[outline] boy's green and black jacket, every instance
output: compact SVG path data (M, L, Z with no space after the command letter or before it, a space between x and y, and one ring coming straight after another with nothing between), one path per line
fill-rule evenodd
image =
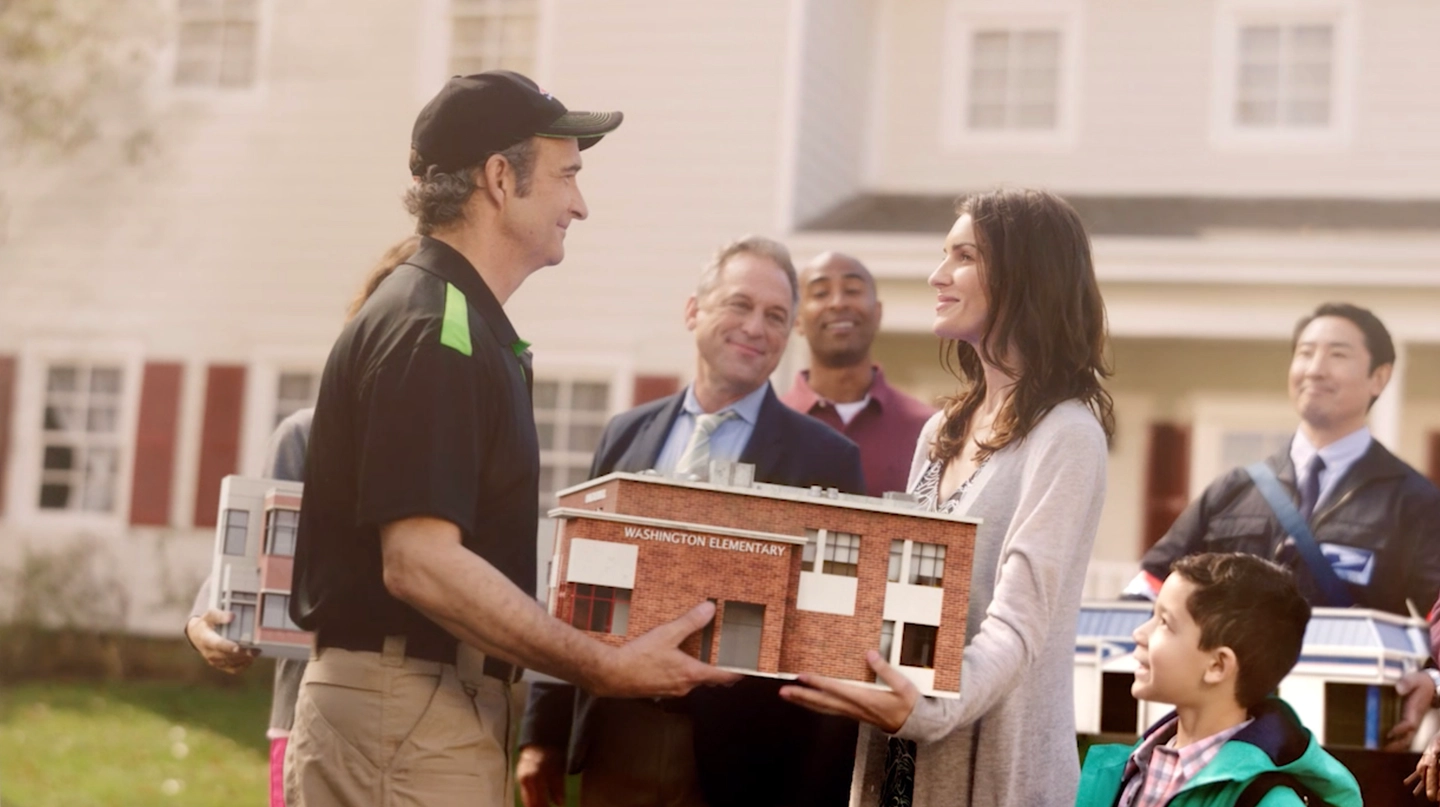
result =
M1170 807L1233 807L1248 785L1263 774L1279 771L1294 778L1333 807L1363 807L1357 782L1348 770L1322 748L1284 701L1271 697L1250 711L1255 720L1222 746L1217 755L1169 801ZM1076 807L1114 807L1123 791L1123 777L1129 757L1144 740L1144 736L1134 746L1112 745L1095 746L1089 750L1082 771ZM1303 800L1288 787L1275 787L1259 803L1260 807L1303 807ZM1173 713L1147 730L1146 737L1176 718Z

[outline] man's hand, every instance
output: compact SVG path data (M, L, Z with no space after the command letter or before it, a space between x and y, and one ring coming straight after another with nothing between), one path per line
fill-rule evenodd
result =
M1395 683L1396 692L1404 698L1402 718L1386 736L1387 743L1382 750L1389 752L1404 752L1409 750L1412 739L1429 710L1436 691L1435 685L1429 675L1422 671L1414 671L1406 674Z
M1436 735L1421 755L1414 772L1404 780L1404 784L1413 786L1413 793L1418 796L1423 794L1429 801L1440 801L1440 734Z
M686 694L697 686L732 684L741 678L740 674L724 671L699 661L678 649L679 645L692 634L700 630L714 618L715 605L706 601L698 605L682 617L653 629L617 649L611 662L593 683L587 682L586 688L596 695L608 697L678 697Z
M221 636L215 628L228 623L234 618L232 612L210 609L203 616L190 618L186 626L186 636L210 666L231 674L242 672L252 664L258 651L242 648L236 643Z
M565 751L560 748L538 745L526 745L521 748L517 761L515 774L523 807L547 807L565 804L564 776L565 768Z
M824 677L805 674L798 677L800 686L792 685L782 686L779 692L782 698L817 712L844 716L874 725L887 733L895 734L908 719L921 695L915 684L885 661L878 652L874 650L867 652L867 661L879 679L890 687L890 691L874 689Z

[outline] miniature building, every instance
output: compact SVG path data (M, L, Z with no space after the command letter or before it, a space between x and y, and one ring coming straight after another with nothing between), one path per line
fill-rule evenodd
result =
M1430 654L1425 620L1365 609L1313 608L1300 658L1292 672L1281 682L1278 695L1287 700L1323 745L1377 749L1400 715L1393 685L1404 673L1421 668ZM1133 631L1150 618L1152 607L1148 602L1121 601L1084 603L1077 625L1074 693L1078 733L1139 733L1171 710L1169 705L1135 701L1129 694L1135 668ZM1414 741L1421 745L1430 732L1421 730Z
M617 644L677 617L707 598L717 603L715 621L681 647L707 663L780 678L804 672L874 683L864 653L877 648L927 694L958 695L976 520L918 509L912 502L841 494L833 489L805 489L754 483L752 466L716 462L708 484L645 474L614 473L562 491L550 516L558 521L555 552L550 564L550 613L608 643Z
M311 645L311 634L300 629L290 618L289 607L297 529L303 484L296 482L231 476L222 481L213 563L212 606L235 614L232 621L221 628L221 634L243 646L257 648L265 655L307 659Z

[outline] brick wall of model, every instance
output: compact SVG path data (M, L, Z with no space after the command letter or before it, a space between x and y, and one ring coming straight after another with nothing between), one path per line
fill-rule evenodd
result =
M850 509L823 504L620 479L563 497L559 506L641 516L696 525L691 531L704 534L704 525L802 536L810 528L860 535L860 553L854 617L796 610L802 546L794 544L782 555L759 555L695 546L625 538L622 523L577 518L562 522L565 535L640 546L628 634L633 636L675 617L707 597L766 605L759 671L813 672L856 680L874 680L864 660L865 651L879 646L885 599L890 541L895 539L943 545L947 547L943 579L942 623L935 647L935 689L958 691L970 580L974 525L904 514ZM723 630L723 603L714 634L713 659ZM686 649L698 654L698 640L692 639ZM568 561L561 542L560 570ZM568 614L562 601L555 613ZM604 637L617 644L622 637Z

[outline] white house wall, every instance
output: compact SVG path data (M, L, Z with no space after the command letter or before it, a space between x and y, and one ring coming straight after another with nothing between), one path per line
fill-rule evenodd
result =
M1433 32L1440 28L1440 7L1428 0L1327 0L1287 4L1291 9L1346 8L1353 18L1353 104L1348 111L1349 142L1323 148L1297 148L1285 144L1235 149L1218 146L1212 136L1212 93L1222 76L1217 67L1217 35L1224 9L1260 6L1243 0L1197 0L1181 3L1156 3L1137 0L1030 0L1002 3L991 0L884 0L881 30L886 38L879 136L874 146L875 167L869 179L875 188L912 192L948 193L1000 184L1039 184L1070 193L1335 195L1432 196L1440 191L1440 164L1433 145L1440 137L1440 117L1434 115L1432 77L1440 73L1440 49L1433 48ZM943 142L941 115L962 113L944 93L945 50L966 47L946 25L951 11L1013 17L1034 10L1075 16L1080 45L1074 142L1047 148L949 146Z

